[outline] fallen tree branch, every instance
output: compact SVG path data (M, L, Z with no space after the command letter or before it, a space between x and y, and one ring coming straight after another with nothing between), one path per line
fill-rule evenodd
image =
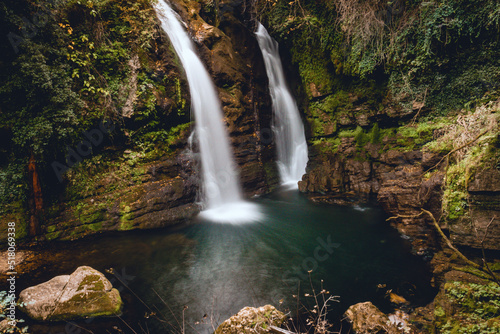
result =
M432 220L434 225L438 232L446 243L448 247L454 251L459 257L467 263L475 267L476 268L481 269L480 265L470 260L464 255L456 248L453 246L451 242L441 229L434 216L431 212L422 208L422 212L427 214Z
M481 266L465 257L459 250L452 245L450 241L444 233L437 222L433 214L427 210L426 210L422 208L420 213L415 215L407 215L409 216L402 215L398 215L394 217L390 217L388 220L400 218L415 218L420 216L425 213L431 218L436 229L445 242L449 248L453 250L462 260L476 268L481 269Z
M424 213L422 212L418 213L420 214L412 215L398 215L391 217L385 220L387 221L394 220L392 219L405 218L416 218L422 215Z
M483 259L482 257L483 266L480 265L470 260L457 249L453 246L451 242L441 229L433 214L429 211L422 208L420 214L410 215L399 215L388 218L387 221L394 219L403 218L416 218L420 216L425 213L430 217L436 229L445 242L449 248L455 252L463 261L477 269L485 273L490 276L496 283L500 285L497 275L492 272L488 265L486 261L484 247L484 241L489 228L492 223L496 217L495 215L487 226L485 232L481 241L481 245L483 253Z
M270 326L269 327L269 332L275 334L297 334L295 333L272 325Z

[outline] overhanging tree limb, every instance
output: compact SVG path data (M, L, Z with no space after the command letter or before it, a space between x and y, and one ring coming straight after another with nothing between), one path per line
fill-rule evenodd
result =
M420 216L425 213L430 217L436 229L447 245L451 249L465 262L473 267L482 271L491 276L496 283L500 285L498 278L490 269L486 262L484 255L484 248L483 243L489 228L491 224L496 217L492 219L486 228L485 234L482 239L481 243L483 251L483 260L484 267L470 260L457 249L453 246L451 242L441 229L433 214L429 211L422 208L420 214L410 215L399 215L391 217L387 219L388 221L393 219L402 218L416 218ZM486 266L486 270L484 269Z
M433 214L429 211L422 208L422 212L427 214L431 219L436 229L448 246L451 249L463 260L467 263L471 265L476 268L481 269L482 267L476 263L470 260L465 256L456 248L453 246L451 242L444 233L437 222Z

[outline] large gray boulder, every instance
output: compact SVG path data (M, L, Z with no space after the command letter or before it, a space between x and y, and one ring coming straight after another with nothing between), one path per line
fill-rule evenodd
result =
M102 316L111 316L120 314L122 305L122 301L118 290L114 289L109 281L102 273L88 266L81 266L74 271L71 275L58 276L46 282L26 289L21 292L19 297L20 309L33 319L47 321L57 321Z

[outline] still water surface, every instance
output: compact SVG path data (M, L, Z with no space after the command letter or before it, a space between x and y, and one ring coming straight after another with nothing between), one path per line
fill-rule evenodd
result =
M307 270L312 269L311 278L314 287L319 291L322 279L324 288L339 297L340 302L332 304L331 319L336 322L349 305L370 300L385 311L390 311L390 306L384 295L387 289L404 296L414 305L423 305L432 299L433 291L429 284L430 275L422 259L411 254L409 244L387 225L385 213L379 208L368 206L345 207L313 204L296 191L283 191L255 200L267 218L259 222L236 225L215 223L197 220L187 227L175 230L135 231L69 243L57 243L52 245L61 255L54 257L58 260L30 277L23 277L20 283L26 286L40 283L56 275L68 274L81 265L88 265L103 272L108 268L114 267L130 289L124 288L122 282L115 280L114 285L121 288L126 305L122 319L111 319L83 321L76 324L97 333L117 333L113 326L119 327L126 333L134 333L123 322L127 322L137 333L166 333L182 327L183 308L186 333L209 333L220 323L246 306L259 306L271 303L283 310L290 309L292 316L296 309L296 300L291 296L297 293L300 281L300 302L306 304L312 300L303 294L312 292ZM87 333L64 324L46 325L29 324L33 333ZM152 311L169 323L143 317ZM112 280L113 275L105 274Z

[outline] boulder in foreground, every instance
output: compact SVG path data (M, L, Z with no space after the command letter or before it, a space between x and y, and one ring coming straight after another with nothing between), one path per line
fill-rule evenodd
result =
M266 305L258 308L250 307L245 307L235 315L225 321L216 329L215 334L243 334L268 333L269 326L276 326L278 327L285 321L286 317L283 313L279 311L272 305Z
M113 288L111 283L102 273L88 266L81 266L70 275L57 276L46 282L26 289L21 292L19 297L20 309L33 319L47 321L58 321L101 316L111 316L120 314L122 305L122 301L118 290Z
M353 305L349 307L345 314L352 326L354 333L361 334L393 334L400 333L397 328L397 327L392 324L388 316L383 313L375 306L370 301Z

